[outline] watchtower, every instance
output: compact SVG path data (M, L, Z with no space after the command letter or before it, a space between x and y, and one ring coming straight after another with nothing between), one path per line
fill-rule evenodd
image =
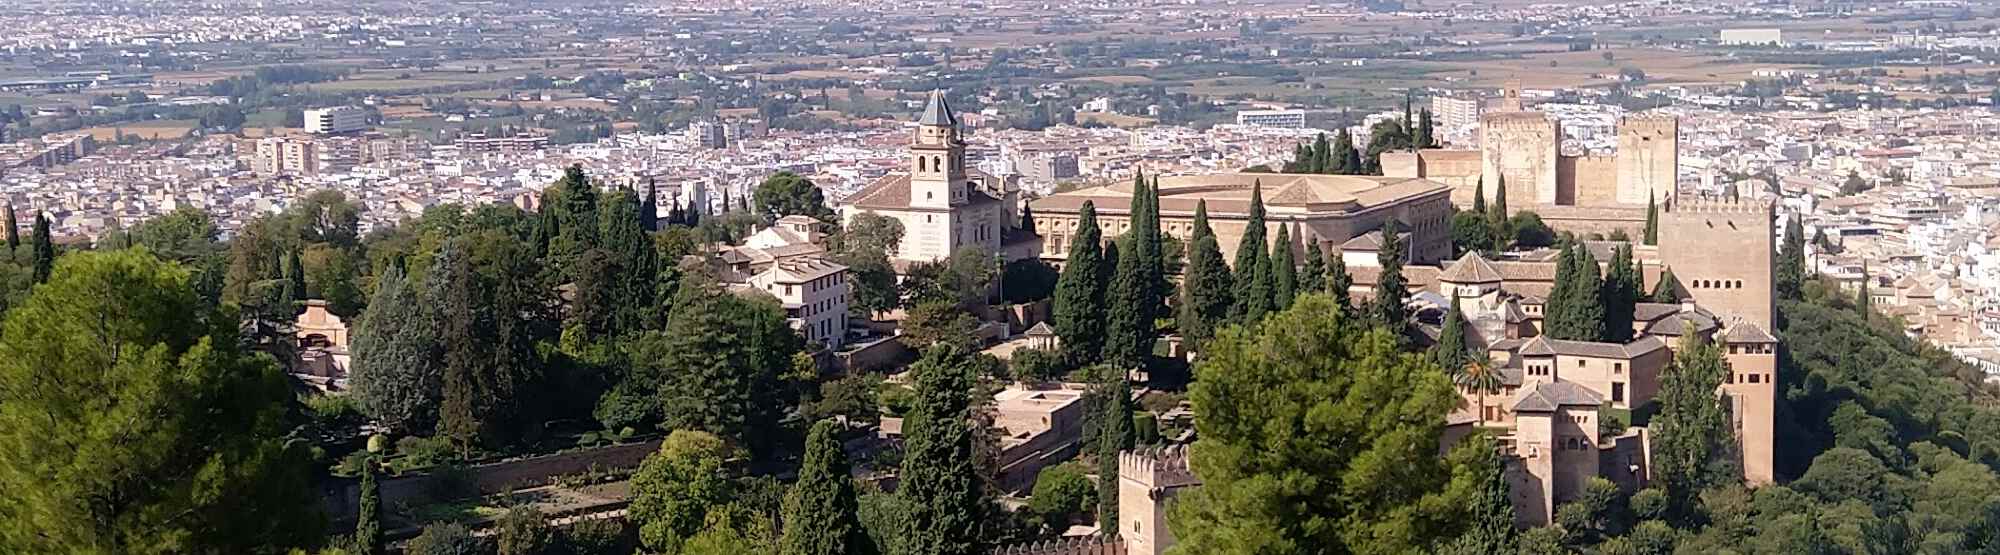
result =
M1186 447L1166 447L1162 448L1147 448L1119 453L1119 523L1116 532L1124 542L1127 555L1162 555L1173 543L1173 536L1167 526L1166 511L1167 502L1182 489L1201 484L1190 469Z
M1771 202L1753 199L1674 196L1668 203L1668 209L1661 214L1658 233L1660 258L1699 305L1727 318L1749 322L1764 330L1774 329L1775 297L1773 274L1775 213Z

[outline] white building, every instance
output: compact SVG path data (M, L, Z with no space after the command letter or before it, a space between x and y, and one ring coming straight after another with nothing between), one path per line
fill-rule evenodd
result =
M722 280L740 289L753 289L776 298L783 306L789 323L809 342L836 349L845 345L850 295L847 267L824 259L823 235L819 229L824 223L809 217L794 215L779 219L775 225L758 231L747 238L743 246L725 248L718 258L727 270L716 272Z
M366 112L360 108L349 106L339 106L335 107L310 109L304 111L305 128L308 133L317 134L339 134L355 132L366 128Z
M903 226L904 236L892 258L900 272L913 263L944 260L963 247L974 247L999 254L1006 234L1019 226L1018 193L1013 180L1003 179L966 166L966 150L957 119L940 91L934 91L918 124L909 149L907 173L883 176L849 197L840 210L844 222L850 222L857 214L870 213L897 219Z
M1299 109L1288 110L1243 110L1236 113L1236 124L1268 127L1291 128L1304 128L1306 124L1306 111Z

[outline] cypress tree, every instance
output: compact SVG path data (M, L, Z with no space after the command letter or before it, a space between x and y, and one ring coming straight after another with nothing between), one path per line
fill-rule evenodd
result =
M52 241L49 221L44 213L37 212L33 233L33 251L34 261L33 274L34 282L38 284L47 282L52 272L55 253Z
M1600 302L1602 281L1596 261L1583 246L1573 244L1565 246L1558 264L1556 282L1545 307L1544 334L1554 339L1585 341L1601 341L1605 335L1605 308Z
M1408 294L1406 280L1402 273L1404 254L1404 247L1396 220L1391 219L1385 222L1381 230L1382 236L1381 247L1377 254L1382 272L1374 289L1374 299L1371 305L1371 312L1376 322L1400 334L1407 319L1407 311L1403 303Z
M1606 278L1601 286L1601 304L1604 315L1604 332L1603 341L1621 343L1628 342L1632 338L1635 306L1643 292L1640 274L1634 267L1632 249L1629 244L1621 244L1615 249Z
M1468 347L1459 297L1454 293L1442 322L1440 334L1433 354L1435 362L1448 373L1457 372L1463 365L1468 355Z
M1353 283L1352 276L1348 273L1343 254L1329 253L1328 258L1327 288L1337 307L1345 314L1353 314L1354 305L1351 296L1351 290Z
M1022 211L1018 228L1030 236L1039 236L1036 226L1032 207L1023 204Z
M1104 401L1103 412L1098 420L1100 428L1097 434L1096 457L1098 465L1098 510L1100 530L1107 531L1108 536L1115 537L1118 532L1118 454L1132 446L1133 440L1130 389L1126 382L1124 371L1108 372L1101 391Z
M1663 270L1653 291L1650 300L1655 303L1675 304L1680 302L1677 279L1670 267Z
M1643 244L1648 245L1656 245L1658 240L1658 206L1656 200L1650 192L1646 212L1646 217L1642 237Z
M1870 282L1872 279L1866 263L1864 262L1863 273L1856 302L1856 310L1863 317L1864 321L1868 321L1872 320L1872 296L1870 292Z
M299 249L291 249L287 251L284 269L285 275L289 280L293 300L303 300L309 296L300 253Z
M1780 298L1797 300L1801 298L1805 273L1804 236L1800 216L1792 215L1788 220L1783 237L1776 268L1776 288Z
M1153 308L1157 303L1152 300L1156 291L1150 266L1160 261L1157 234L1157 219L1151 215L1148 207L1151 197L1146 183L1141 176L1135 179L1132 195L1131 226L1118 243L1122 246L1113 277L1107 292L1107 327L1103 350L1103 362L1122 369L1142 367L1154 330Z
M1420 112L1419 123L1414 136L1414 144L1420 149L1437 147L1432 115L1430 109L1425 109Z
M1325 291L1327 272L1323 252L1317 240L1306 240L1303 245L1306 253L1304 263L1297 276L1297 293L1319 293Z
M778 551L779 555L875 555L878 551L858 518L858 499L850 472L850 466L837 435L839 425L829 420L821 420L813 426L807 439L798 478L784 498L782 508L783 529Z
M1365 169L1362 163L1360 150L1355 148L1351 133L1344 128L1339 133L1336 143L1334 153L1339 159L1336 163L1336 169L1335 173L1347 175L1357 175L1363 173Z
M647 230L638 222L643 221L643 201L629 191L619 190L606 197L597 223L600 246L611 260L612 275L575 281L577 300L596 299L609 303L594 310L599 313L609 315L609 335L618 335L639 331L655 325L651 312L656 305L655 286L657 279L657 251ZM583 291L587 287L604 288L597 291Z
M1487 218L1490 226L1494 229L1495 245L1503 247L1510 243L1514 236L1509 224L1510 213L1507 204L1507 192L1504 174L1496 178L1496 189L1493 200L1488 206Z
M440 333L439 342L443 349L442 395L438 418L438 435L448 438L462 454L469 453L478 446L485 428L482 421L490 400L481 396L479 383L487 365L488 347L492 339L488 312L480 301L480 285L459 241L448 241L439 253L428 276L428 305L433 309Z
M359 497L359 509L353 541L353 545L356 555L375 555L382 552L381 517L379 513L380 497L379 487L377 483L375 465L372 456L362 464Z
M1273 309L1269 260L1265 250L1267 246L1264 208L1261 195L1261 182L1253 182L1253 191L1246 226L1237 250L1234 267L1235 285L1233 295L1235 303L1231 314L1244 324L1255 324Z
M1183 298L1179 306L1179 329L1189 345L1187 349L1198 351L1201 345L1212 338L1229 317L1232 303L1232 280L1231 271L1220 252L1215 236L1209 224L1205 201L1198 201L1182 288Z
M1483 182L1476 181L1475 186L1474 197L1471 209L1473 213L1483 215L1487 213L1487 205L1483 188Z
M658 196L656 179L648 178L647 191L641 202L638 216L641 228L648 232L658 232L658 209L657 200Z
M1322 132L1317 134L1311 149L1311 162L1305 169L1307 173L1330 173L1333 164L1331 148L1326 134Z
M1064 355L1073 366L1092 364L1101 359L1105 332L1104 305L1106 292L1103 245L1093 203L1086 200L1080 208L1077 232L1072 241L1065 265L1059 276L1052 307L1054 323Z
M1299 291L1294 251L1295 247L1288 225L1281 224L1278 229L1272 257L1273 310L1283 310L1289 308Z
M979 533L985 511L970 419L971 392L975 385L970 355L957 345L948 343L931 347L912 368L916 384L916 400L905 421L905 448L897 493L907 510L899 539L902 555L978 555L984 552Z
M6 227L5 236L9 259L13 256L14 252L20 246L20 241L17 216L14 206L9 202L4 209L4 218Z
M1515 510L1511 501L1511 486L1506 478L1503 465L1496 455L1490 438L1482 434L1463 448L1479 460L1472 462L1478 468L1479 484L1466 513L1469 518L1466 529L1440 553L1451 555L1516 553L1518 532L1515 526Z

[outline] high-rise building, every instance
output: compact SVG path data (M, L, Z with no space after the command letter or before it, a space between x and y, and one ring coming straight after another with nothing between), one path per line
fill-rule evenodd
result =
M1477 128L1482 110L1479 98L1436 95L1431 97L1431 108L1434 118L1434 123L1440 135L1453 142L1461 142L1470 138L1473 131Z
M312 140L298 137L272 137L259 140L256 146L255 171L260 174L271 176L284 175L310 175L318 173L320 166L317 147Z
M1289 110L1243 110L1236 113L1236 124L1269 127L1292 128L1304 128L1306 124L1306 114L1304 110L1293 109Z
M728 143L728 130L722 123L714 121L698 121L690 123L687 132L687 138L698 147L714 149L726 148Z
M366 128L366 112L360 108L349 106L339 106L324 108L308 109L304 111L305 128L308 133L325 135L350 133L360 131Z

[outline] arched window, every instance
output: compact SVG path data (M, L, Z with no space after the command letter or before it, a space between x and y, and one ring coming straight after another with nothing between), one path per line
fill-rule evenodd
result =
M919 156L917 160L917 171L922 172L927 171L926 167L927 163L927 159L925 157Z

